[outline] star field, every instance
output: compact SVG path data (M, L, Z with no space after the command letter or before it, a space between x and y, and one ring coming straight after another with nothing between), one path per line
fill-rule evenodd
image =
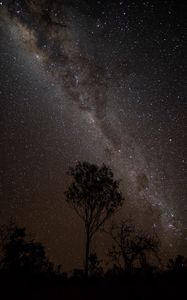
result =
M45 244L51 257L68 269L82 262L82 249L83 237L81 225L74 214L66 205L63 194L70 181L66 171L78 160L86 160L99 164L104 162L112 167L116 178L121 178L121 187L126 200L122 209L117 218L131 215L140 228L149 231L156 231L161 240L163 256L168 256L172 253L185 253L187 238L187 224L186 185L185 175L186 169L186 121L185 117L186 101L186 68L185 3L176 1L80 1L40 1L30 0L10 1L0 1L0 91L1 109L0 113L1 127L1 193L0 214L1 222L7 222L11 216L26 227ZM101 255L108 242L99 234L97 243ZM80 227L79 234L73 234ZM74 253L75 245L78 250Z

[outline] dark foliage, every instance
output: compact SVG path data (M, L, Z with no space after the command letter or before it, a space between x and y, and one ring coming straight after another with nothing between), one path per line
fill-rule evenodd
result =
M173 259L169 259L168 264L168 269L171 271L176 273L187 272L187 258L186 258L183 256L179 255Z
M14 273L26 276L30 276L35 274L44 273L51 273L54 271L54 267L52 263L47 259L44 246L40 243L34 241L27 238L26 229L23 227L19 227L12 222L7 226L1 228L0 236L1 238L1 254L2 258L0 262L1 269L12 274Z
M169 299L182 299L182 293L184 293L186 286L187 273L186 258L182 256L178 256L168 261L168 269L164 271L149 272L149 276L144 276L148 273L143 267L140 273L137 268L130 273L124 271L124 269L116 265L104 273L100 265L101 261L97 257L96 252L89 255L89 268L91 275L85 286L84 274L84 270L75 270L69 278L66 273L61 273L59 269L55 272L53 266L46 257L44 248L41 244L27 239L25 228L21 228L12 223L11 225L4 227L1 231L1 244L2 248L1 259L0 282L1 294L2 299L53 299L107 299L156 299L160 298Z

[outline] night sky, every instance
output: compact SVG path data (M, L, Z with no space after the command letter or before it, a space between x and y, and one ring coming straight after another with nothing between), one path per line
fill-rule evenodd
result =
M186 168L185 145L187 123L185 119L186 99L186 67L187 57L185 29L185 12L187 8L184 1L133 1L53 0L27 0L11 1L1 0L0 5L0 167L1 182L0 189L0 223L7 223L12 216L18 224L26 226L31 235L46 246L47 252L53 261L62 264L62 269L69 270L82 264L84 240L82 224L74 212L69 208L64 199L64 193L71 179L67 175L68 168L75 165L77 160L86 161L100 165L104 162L112 168L116 179L121 179L121 189L125 197L125 203L115 219L131 217L138 227L146 231L156 232L161 240L161 252L164 258L176 254L187 254L187 211L185 175ZM100 232L93 243L93 248L104 257L108 243Z

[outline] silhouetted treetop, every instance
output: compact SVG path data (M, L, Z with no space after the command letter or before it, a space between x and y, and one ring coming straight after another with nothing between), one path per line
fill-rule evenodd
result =
M69 204L73 207L76 212L81 218L85 222L89 224L91 233L94 234L97 230L113 213L116 209L118 207L122 204L123 198L119 189L119 181L114 180L113 173L111 169L103 164L100 168L96 165L85 162L78 162L74 168L71 168L69 173L74 179L67 192L66 193L66 199Z

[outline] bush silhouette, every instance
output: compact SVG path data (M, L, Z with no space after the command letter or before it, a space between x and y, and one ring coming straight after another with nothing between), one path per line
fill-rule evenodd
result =
M10 225L4 227L1 231L1 253L2 251L1 268L4 270L13 274L30 275L41 273L53 272L53 264L49 262L48 258L46 257L45 250L44 246L40 243L36 242L33 240L28 240L25 227L19 227L13 223L8 224Z

